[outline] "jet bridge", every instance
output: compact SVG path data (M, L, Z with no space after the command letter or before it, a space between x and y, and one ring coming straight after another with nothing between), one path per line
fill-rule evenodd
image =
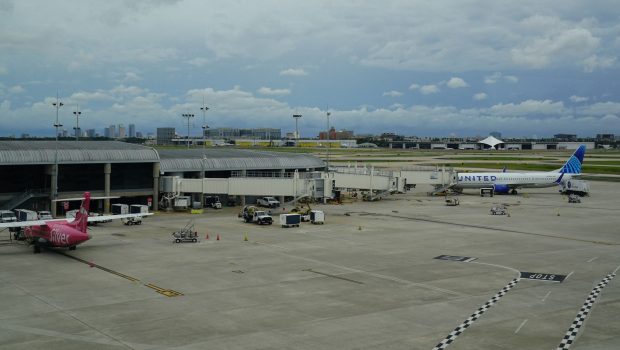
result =
M230 178L182 178L178 176L165 176L161 178L161 192L175 195L195 193L212 194L224 194L234 196L288 196L293 197L308 196L316 198L332 198L332 175L321 172L301 173L295 172L293 173L258 173L234 174Z

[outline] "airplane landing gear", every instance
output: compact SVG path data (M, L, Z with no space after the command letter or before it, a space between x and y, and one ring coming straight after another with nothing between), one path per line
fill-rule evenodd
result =
M516 195L518 193L516 189L512 189L510 193L513 195Z
M38 254L41 253L41 247L36 243L34 243L33 246L33 252L34 254Z
M71 246L70 245L69 250L76 250L77 247L75 246Z

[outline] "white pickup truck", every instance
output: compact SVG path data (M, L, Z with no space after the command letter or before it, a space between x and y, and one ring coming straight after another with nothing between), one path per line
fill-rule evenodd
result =
M280 202L273 197L262 197L257 200L257 205L260 206L271 208L276 208L276 207L280 206Z

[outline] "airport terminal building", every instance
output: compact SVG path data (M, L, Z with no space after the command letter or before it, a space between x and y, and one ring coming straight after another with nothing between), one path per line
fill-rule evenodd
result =
M93 196L120 197L116 199L94 200L90 209L97 212L109 212L111 203L147 204L155 211L159 206L161 178L201 178L224 179L250 172L258 174L276 174L284 178L287 174L311 172L324 169L324 161L310 155L275 152L263 152L248 150L211 148L186 150L158 150L145 146L115 141L0 141L0 209L27 208L35 210L51 210L54 216L60 216L67 210L76 208L80 203L62 202L63 198L79 197L86 191L90 191ZM53 203L54 196L61 200Z

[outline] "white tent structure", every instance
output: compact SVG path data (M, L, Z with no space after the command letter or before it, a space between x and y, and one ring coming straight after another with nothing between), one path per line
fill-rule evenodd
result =
M482 144L487 145L495 149L496 149L496 146L500 144L503 144L504 142L492 136L490 136L486 138L477 142L480 144Z

